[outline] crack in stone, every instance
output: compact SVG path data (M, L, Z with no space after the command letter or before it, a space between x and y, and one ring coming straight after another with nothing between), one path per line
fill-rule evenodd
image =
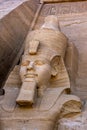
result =
M84 22L76 22L64 25L64 27L69 26L76 24L79 24L86 23L87 21L82 21Z

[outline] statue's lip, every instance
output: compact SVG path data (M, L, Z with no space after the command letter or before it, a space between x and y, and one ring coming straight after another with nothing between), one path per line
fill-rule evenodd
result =
M32 72L27 72L28 75L36 75L36 73Z
M34 73L33 73L28 73L24 76L29 77L34 77L38 75Z

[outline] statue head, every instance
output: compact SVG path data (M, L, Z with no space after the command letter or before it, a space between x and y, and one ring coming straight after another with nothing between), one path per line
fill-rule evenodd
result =
M22 58L22 62L20 72L21 78L23 82L24 80L28 81L34 78L37 83L38 87L44 86L45 87L49 86L51 78L54 77L56 77L58 73L58 69L61 59L63 59L65 54L65 52L67 45L67 38L64 34L59 31L58 26L58 21L57 17L52 15L45 18L45 22L42 27L38 30L31 31L27 37L25 42L26 44L25 50L24 54Z
M22 82L23 83L22 86L20 93L17 99L17 102L20 104L22 101L22 104L26 104L28 101L30 104L34 103L34 91L37 87L38 89L38 95L42 96L44 91L46 88L51 86L53 80L54 81L55 81L54 85L55 83L58 87L58 81L57 83L58 75L60 70L60 66L63 66L63 74L65 71L66 80L64 77L64 82L68 81L67 75L63 60L64 58L65 52L67 45L67 38L63 33L62 34L58 28L58 22L57 17L52 15L45 18L45 22L41 28L37 30L31 31L27 36L25 43L26 44L24 54L22 57L22 61L20 69L20 74ZM28 97L26 98L24 100L24 97ZM29 96L31 98L28 100ZM30 93L28 93L28 89ZM33 91L30 92L30 89L31 90ZM60 83L59 86L61 86ZM59 76L62 77L64 76ZM30 94L31 96L28 95ZM26 95L28 96L23 96ZM32 85L33 83L33 87Z

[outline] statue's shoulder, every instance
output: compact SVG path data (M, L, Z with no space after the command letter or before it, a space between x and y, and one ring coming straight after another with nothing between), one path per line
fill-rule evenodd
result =
M66 87L57 87L59 88L55 87L57 88L47 88L47 90L45 92L40 105L40 110L48 110L52 108L52 106L53 108L56 103L56 101L57 103L59 99L60 101L60 96L64 93L66 93L67 94L70 88Z

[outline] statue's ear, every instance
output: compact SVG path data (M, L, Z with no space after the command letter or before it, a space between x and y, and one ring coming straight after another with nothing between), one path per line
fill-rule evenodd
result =
M61 57L57 55L53 57L51 61L52 72L51 73L52 76L56 76L58 73L59 66Z

